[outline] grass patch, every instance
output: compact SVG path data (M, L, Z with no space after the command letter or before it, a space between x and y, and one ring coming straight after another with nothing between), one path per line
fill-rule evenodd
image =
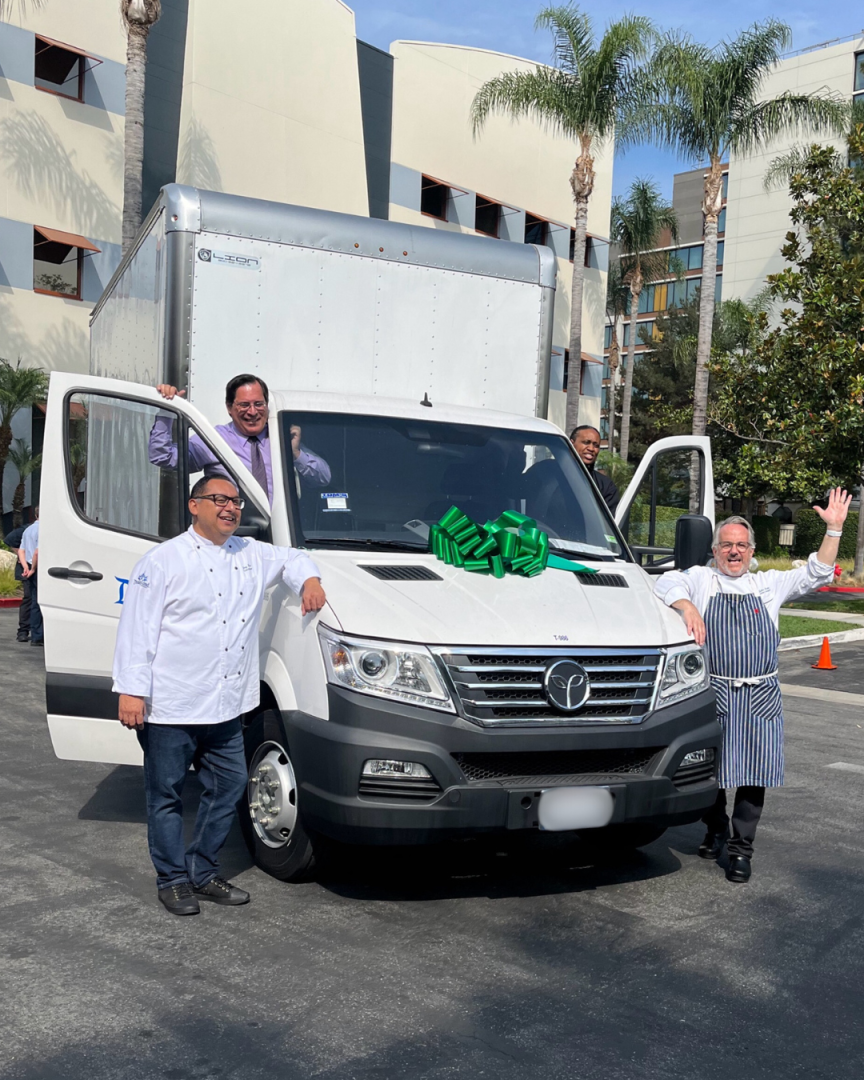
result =
M796 616L785 616L781 614L779 620L780 638L798 637L817 634L824 635L848 629L856 629L852 625L814 618L803 618Z
M756 559L758 563L758 570L779 570L784 571L794 569L793 562L803 563L807 559L789 556L765 556L757 555ZM851 573L854 563L852 559L838 559L837 563L846 573Z
M4 568L0 570L0 598L18 597L23 595L23 590L20 583L14 579L14 570Z
M821 593L818 599L808 600L797 600L786 603L784 607L800 610L816 610L855 614L864 616L864 598L857 600L842 596L835 596L831 594Z

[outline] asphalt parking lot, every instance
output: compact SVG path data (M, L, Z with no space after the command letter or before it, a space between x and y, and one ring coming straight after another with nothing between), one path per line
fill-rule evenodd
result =
M146 847L142 782L136 769L56 761L45 725L41 650L14 642L15 613L0 611L0 864L4 899L0 930L0 1075L6 1080L226 1080L389 1080L397 1078L734 1078L849 1078L861 1076L864 1053L864 706L860 693L864 641L835 648L836 672L812 672L816 651L788 653L781 658L781 679L795 689L815 687L820 697L787 696L787 787L768 794L749 886L728 885L721 868L697 858L701 827L676 828L643 852L598 861L577 847L469 843L417 854L363 851L306 885L284 886L252 868L236 828L225 852L225 871L254 895L245 909L206 908L196 919L175 919L159 908Z

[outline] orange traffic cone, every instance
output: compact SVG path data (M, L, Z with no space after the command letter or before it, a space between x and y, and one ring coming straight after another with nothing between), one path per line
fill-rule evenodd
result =
M818 663L810 666L818 670L836 670L836 666L831 662L830 645L827 635L823 640Z

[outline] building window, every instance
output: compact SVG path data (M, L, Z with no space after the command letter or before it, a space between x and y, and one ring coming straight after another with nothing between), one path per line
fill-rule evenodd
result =
M570 354L568 349L564 349L563 376L563 382L562 389L565 393L568 389L569 367L569 360Z
M854 92L857 94L864 92L864 52L855 53Z
M476 199L474 230L496 239L499 235L501 214L502 208L501 204L479 195Z
M719 213L717 226L718 234L725 234L726 228L726 207L724 206Z
M594 251L594 238L586 234L584 262L584 267L589 268L592 266L592 258ZM571 264L574 260L575 254L575 228L570 228L568 257Z
M526 213L524 242L527 244L544 245L548 245L548 222L529 213Z
M722 187L721 196L723 200L726 200L728 196L728 182L729 176L728 172L723 174L722 181Z
M718 267L723 265L724 256L725 242L721 240L717 245L717 254L716 261Z
M421 201L420 208L422 214L447 221L447 209L450 192L449 186L431 177L423 175L421 181Z
M612 336L612 332L613 328L611 324L607 324L604 330L604 348L607 349L611 347Z
M81 282L83 258L100 251L83 236L37 226L34 230L33 267L33 287L35 292L81 300Z
M722 287L722 276L718 275L715 280L715 302L719 303L721 299Z
M41 36L35 36L35 51L34 82L37 89L81 102L84 100L84 76L86 70L91 69L102 61L75 47Z

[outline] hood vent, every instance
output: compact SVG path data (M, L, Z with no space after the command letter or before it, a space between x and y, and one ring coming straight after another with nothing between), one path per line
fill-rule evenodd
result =
M599 572L595 574L586 574L576 572L575 576L582 584L587 586L619 588L629 588L628 584L624 576L616 574L612 574Z
M424 565L364 565L358 564L361 568L377 578L388 581L442 581L443 579L433 571Z

